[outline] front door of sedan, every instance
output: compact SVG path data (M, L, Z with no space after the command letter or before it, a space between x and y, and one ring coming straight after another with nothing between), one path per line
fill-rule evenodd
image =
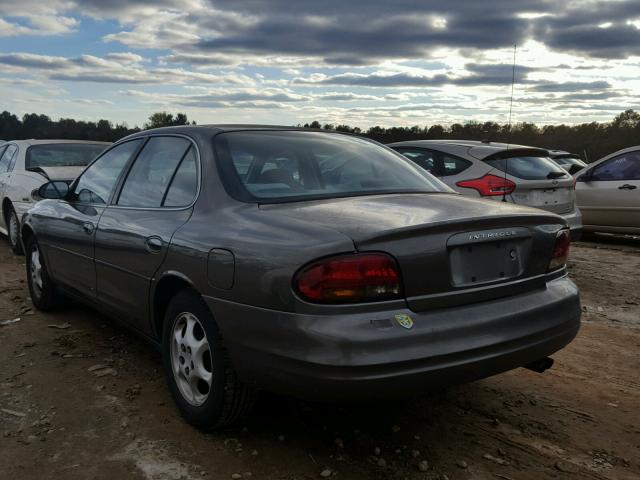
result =
M91 299L95 298L96 282L94 259L94 242L95 230L99 219L107 204L122 173L124 168L140 146L141 140L137 139L120 144L107 151L88 167L72 186L67 199L47 202L48 210L40 209L38 215L34 217L36 232L40 246L48 262L49 274L58 282L82 295Z
M583 224L588 225L607 226L621 228L640 228L640 151L632 151L617 156L595 166L584 176L579 177L576 187L577 201L583 217Z
M149 298L152 279L164 260L174 232L189 219L197 190L198 166L197 150L190 140L177 136L151 136L129 170L118 195L105 210L99 221L95 243L95 253L98 299L101 304L113 311L128 318L136 328L144 333L150 333L149 310Z

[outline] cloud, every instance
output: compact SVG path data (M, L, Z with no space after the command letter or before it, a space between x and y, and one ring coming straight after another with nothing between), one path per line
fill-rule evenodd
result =
M141 56L129 53L121 54L111 54L104 58L88 55L83 55L72 58L21 53L0 54L0 63L24 71L42 74L51 80L109 83L138 84L157 84L174 85L188 83L213 84L220 85L230 84L235 85L250 85L256 82L249 77L238 73L222 75L201 72L197 72L176 68L144 68L140 65L143 60Z
M512 66L504 64L485 65L475 64L467 64L465 70L456 75L451 72L447 73L431 74L407 72L385 72L359 73L349 72L330 76L324 75L314 75L307 77L298 77L293 80L293 84L320 85L337 85L371 87L436 87L446 85L471 86L486 85L499 86L510 85L512 80ZM530 67L518 66L516 70L518 83L525 83L529 82L527 75L536 70Z
M267 108L271 106L275 108L285 108L291 104L310 101L311 97L296 94L286 90L278 89L269 89L243 88L241 89L209 89L201 93L187 94L164 94L150 93L138 90L124 90L119 92L121 95L138 98L145 102L160 105L169 104L179 107L210 108L236 107L241 108Z
M541 92L574 92L586 90L606 90L612 87L608 81L592 81L590 82L581 82L543 83L530 87L530 90Z
M79 24L78 20L70 17L55 15L53 16L28 14L22 17L23 22L10 21L0 18L0 37L29 36L61 35L73 32Z
M546 17L535 20L532 34L543 41L550 48L561 51L569 51L592 57L614 59L638 55L638 45L640 45L640 28L637 22L640 17L640 2L633 0L625 0L611 1L597 0L586 2L567 2L567 8L555 15Z

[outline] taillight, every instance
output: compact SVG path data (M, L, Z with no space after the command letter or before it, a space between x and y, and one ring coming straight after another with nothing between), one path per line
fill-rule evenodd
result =
M293 281L294 289L305 300L316 303L352 303L378 301L401 298L400 273L396 262L391 256L381 253L360 253L331 257L314 262L302 268L295 276Z
M465 188L472 188L478 191L483 196L496 196L513 193L517 185L511 180L489 174L488 174L480 178L470 180L460 181L456 183L457 186Z
M557 233L556 238L548 268L548 271L554 270L565 266L568 258L570 247L570 234L569 230L563 229Z

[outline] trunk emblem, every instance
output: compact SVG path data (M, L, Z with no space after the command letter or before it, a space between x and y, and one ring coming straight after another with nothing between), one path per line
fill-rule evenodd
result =
M517 232L513 230L507 230L509 231L487 232L473 233L468 236L468 240L480 240L499 239L503 239L501 238L516 236Z
M406 329L410 329L413 328L414 323L412 319L409 315L405 314L396 314L395 317L396 322L402 327Z

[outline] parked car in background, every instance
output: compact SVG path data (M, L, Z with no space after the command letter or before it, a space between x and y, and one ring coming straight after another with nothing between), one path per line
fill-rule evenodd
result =
M579 239L582 229L581 213L576 206L575 198L574 179L566 171L550 160L547 150L517 145L489 142L448 140L420 140L394 143L388 145L440 179L450 187L463 194L469 196L513 203L538 208L561 215L570 225L572 239Z
M640 234L640 146L634 146L611 154L591 164L577 176L576 188L577 202L583 214L584 229L591 232L628 233Z
M70 140L20 140L7 142L0 146L0 199L1 203L0 232L6 235L14 252L21 253L21 244L19 240L20 222L22 215L39 199L33 195L40 186L50 180L60 180L71 181L100 153L110 144L106 143Z
M578 292L564 268L570 243L566 220L547 211L463 197L399 154L375 142L344 134L288 128L235 126L186 126L143 131L125 138L103 153L70 185L52 181L39 189L44 198L26 214L21 236L26 246L28 283L33 304L44 311L53 307L61 294L75 296L120 319L161 347L166 381L180 411L191 424L209 429L230 423L249 409L255 389L262 388L309 398L330 399L389 397L481 378L521 366L543 371L553 362L547 356L567 345L578 332L581 311Z
M568 152L561 150L548 150L550 158L563 168L568 171L572 175L574 175L581 170L587 167L589 165L583 161L579 155Z

